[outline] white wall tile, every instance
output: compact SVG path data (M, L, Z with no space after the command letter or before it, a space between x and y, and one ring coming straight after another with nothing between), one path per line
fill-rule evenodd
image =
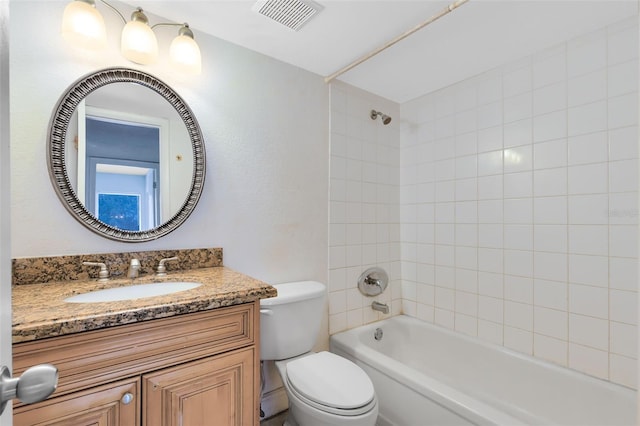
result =
M559 196L557 197L538 197L534 198L534 222L537 224L567 224L567 196Z
M478 200L489 199L501 199L503 196L503 175L495 175L478 177Z
M566 253L568 245L568 235L566 226L562 225L551 225L537 224L534 225L534 249L537 251L555 252Z
M638 274L637 259L633 258L627 258L609 257L610 278L609 282L610 288L631 291L637 291Z
M608 62L610 65L619 63L638 58L638 33L637 22L632 25L622 30L613 30L608 33Z
M532 119L527 118L505 124L503 128L503 147L508 148L530 144L533 139L532 125L533 127Z
M637 370L638 372L637 364L638 364L636 359L626 357L615 354L610 354L610 380L617 383L636 389L637 387Z
M518 69L508 71L503 74L503 93L505 98L526 92L531 91L532 85L532 66L525 66Z
M534 277L541 279L559 281L566 281L568 273L567 270L567 255L563 253L537 252L534 252Z
M504 123L508 123L532 117L532 92L525 92L518 95L504 99L503 108L503 119Z
M502 159L503 155L502 149L498 151L495 151L483 153L478 155L477 165L478 169L478 176L483 176L490 175L501 174L503 169L503 163Z
M567 159L568 155L567 150L567 139L559 139L546 142L536 143L533 147L533 154L534 158L533 165L534 169L541 169L563 167L567 167Z
M612 289L609 293L610 317L609 315L610 320L633 325L637 325L638 313L637 305L638 298L637 292L631 292Z
M607 163L597 163L593 164L568 167L568 186L569 194L587 194L604 193L608 192L608 167Z
M566 109L567 105L567 84L563 81L557 83L538 88L533 92L533 115L540 115L560 110Z
M533 332L506 326L504 328L504 345L509 348L526 354L533 354Z
M394 153L379 148L373 157L367 148L373 127L346 124L346 131L356 141L354 147L347 147L348 138L336 139L338 161L331 175L331 223L356 225L358 216L365 224L386 221L375 228L375 238L365 244L366 232L362 226L362 260L388 258L393 244L406 281L391 293L398 298L391 306L428 321L562 365L629 386L636 386L638 259L638 59L637 20L633 18L571 40L408 103L404 108L412 121L421 122L418 131L401 133L402 153L388 167L372 173L380 158L394 158ZM330 229L330 245L358 245L358 228ZM355 280L360 270L339 267L330 272L330 289L344 291L345 281ZM332 314L337 328L369 318L347 299L347 317ZM345 248L346 263L357 262L357 254ZM400 222L395 232L387 221L395 216ZM391 210L394 197L399 197L403 207ZM402 182L396 196L390 189ZM369 210L367 203L383 203Z
M577 344L569 343L569 367L604 379L608 379L608 352L604 350L600 350Z
M567 136L568 122L566 111L558 111L550 113L536 116L533 120L533 142L539 142L564 138Z
M638 138L637 126L633 126L616 129L613 129L608 132L609 136L609 160L623 160L627 159L638 158L638 146L637 142Z
M566 282L558 282L536 279L534 281L534 298L536 306L544 307L557 310L566 311L568 307L568 286Z
M531 251L509 250L504 249L504 273L516 276L531 277L533 276L533 255Z
M638 235L638 230L636 226L628 225L611 225L609 232L609 255L616 257L625 257L638 258L638 253L637 241Z
M569 257L569 282L584 284L606 288L609 280L609 258L604 256L581 255L572 253Z
M588 133L603 131L607 129L607 102L603 100L568 108L568 135L571 136ZM615 102L616 106L620 106L622 102Z
M571 313L569 315L569 341L575 343L604 351L608 351L609 341L609 322L603 319Z
M504 299L525 304L533 305L534 298L533 283L533 279L527 277L511 275L505 275L504 282Z
M625 95L609 98L608 107L608 122L609 128L615 129L616 128L637 125L638 117L638 95L636 91Z
M504 173L510 173L531 170L533 162L532 147L529 143L529 145L519 146L506 149L505 148L503 158L504 164Z
M567 178L567 167L562 167L560 168L555 168L539 170L535 170L533 175L534 179L534 195L537 197L554 196L567 194L567 185L568 187Z
M638 161L634 159L630 160L613 161L609 163L609 192L616 192L637 191L638 187L637 183L638 179Z
M478 317L482 319L496 323L501 324L503 323L504 301L500 298L496 298L485 296L478 296Z
M503 122L503 104L501 99L500 101L487 104L478 107L477 114L477 127L479 130L501 125Z
M541 307L536 307L534 313L534 332L540 334L550 337L552 337L566 341L568 337L568 316L567 312L558 310Z
M608 290L605 288L569 283L569 311L578 314L605 319L607 319L609 314L608 299Z
M564 340L560 340L538 334L534 334L534 355L541 358L560 365L567 365L568 361L567 359L568 355L568 343Z
M493 199L489 200L481 200L477 202L478 210L478 222L488 224L500 224L504 221L503 214L503 204L504 204L502 199Z
M499 150L503 149L503 130L502 126L494 126L496 127L491 127L478 130L477 135L477 152L483 152Z
M503 298L503 277L502 273L479 272L478 277L478 291L480 295L484 295L499 298Z
M507 224L525 224L532 223L533 219L533 198L520 198L516 199L504 199L504 222Z
M611 340L611 352L620 355L626 356L632 358L637 358L637 353L638 333L636 325L632 325L614 322L612 320L610 332Z
M603 225L569 225L569 253L606 256L610 255L607 245L609 238L609 230L607 226Z
M607 224L609 220L608 213L609 198L607 194L591 194L589 195L573 195L569 196L568 211L568 219L570 224Z
M605 68L603 68L590 73L571 78L568 83L568 106L572 107L601 100L607 98L607 73Z
M533 250L533 225L518 225L506 224L504 227L504 249L527 250Z
M504 175L504 198L516 198L529 197L533 196L533 173L530 171L526 171L522 172L510 173Z
M574 165L603 162L608 160L608 151L607 132L598 132L570 137L568 140L568 165Z
M609 97L613 97L629 93L630 92L636 92L638 89L637 68L638 66L637 61L634 60L612 66L608 68L607 73L608 82L607 89L607 93Z

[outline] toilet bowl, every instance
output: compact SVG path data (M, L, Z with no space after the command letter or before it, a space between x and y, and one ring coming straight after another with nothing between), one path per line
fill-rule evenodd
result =
M289 415L285 425L294 426L372 426L376 423L378 412L378 402L372 382L364 371L353 362L330 352L310 352L317 338L321 322L326 288L323 284L311 281L274 285L278 292L278 297L261 300L261 360L274 360L289 400Z

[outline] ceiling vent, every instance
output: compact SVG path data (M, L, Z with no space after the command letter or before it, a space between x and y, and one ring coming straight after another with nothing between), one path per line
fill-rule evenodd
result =
M322 10L322 6L310 0L260 0L251 8L258 13L267 17L287 27L296 31L300 29L305 24L315 15Z

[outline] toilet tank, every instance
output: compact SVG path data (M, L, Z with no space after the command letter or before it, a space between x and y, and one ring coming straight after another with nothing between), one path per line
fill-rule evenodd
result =
M310 351L316 343L323 317L326 288L324 284L313 281L302 281L273 285L279 294L275 297L260 300L260 360L278 360L290 358Z

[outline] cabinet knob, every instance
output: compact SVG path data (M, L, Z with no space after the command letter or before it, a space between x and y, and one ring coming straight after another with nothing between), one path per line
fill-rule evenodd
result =
M126 405L132 402L134 398L134 397L131 393L127 392L122 397L121 402Z

